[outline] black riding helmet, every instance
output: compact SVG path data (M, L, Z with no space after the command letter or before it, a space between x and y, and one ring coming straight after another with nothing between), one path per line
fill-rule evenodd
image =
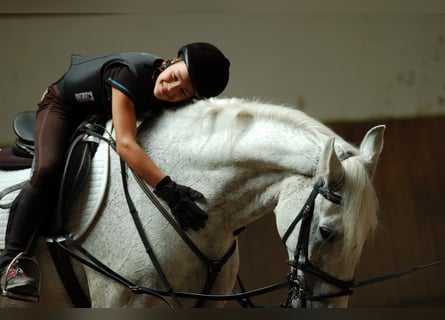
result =
M197 42L183 46L178 52L178 57L182 58L187 66L189 74L194 90L196 98L200 99L213 97L219 95L225 88L228 82L230 62L218 48L208 43L201 42Z

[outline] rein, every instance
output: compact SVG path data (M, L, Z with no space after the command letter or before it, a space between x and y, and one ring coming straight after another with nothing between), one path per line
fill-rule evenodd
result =
M175 292L169 282L149 242L138 213L128 189L128 184L127 165L123 159L120 159L122 181L126 200L130 212L143 245L167 291L159 291L152 289L138 286L118 274L97 259L68 235L64 236L66 241L89 259L89 261L80 257L72 252L58 241L53 239L60 249L64 250L71 256L86 265L126 286L132 291L136 293L147 293L158 297L171 306L169 302L161 297L164 295L170 295L178 307L183 307L178 298L178 292ZM209 295L220 271L236 250L237 244L236 239L221 260L211 260L197 247L185 231L181 229L179 225L148 187L141 177L136 174L132 171L133 175L139 186L145 194L162 214L186 244L202 262L204 262L207 268L207 278L201 294L195 294L179 293L182 297L196 298L198 300L195 307L203 307L207 300L227 300L228 296L218 295ZM116 151L115 142L112 138L106 138L101 135L96 133L91 124L87 124L81 130L108 143L111 148ZM259 294L254 292L245 294L235 295L234 299L244 299ZM286 283L282 283L271 287L282 287ZM264 288L266 292L272 289ZM144 123L138 129L139 132Z
M144 180L132 171L134 177L139 186L156 207L173 227L178 234L199 259L207 265L207 279L201 294L197 293L182 292L174 291L168 281L149 243L136 209L129 193L127 181L128 177L126 171L127 165L121 158L121 172L126 200L131 214L143 244L167 290L158 290L138 285L114 271L96 258L69 235L64 236L63 241L53 238L53 243L66 254L81 263L127 287L132 292L136 294L148 294L160 299L171 307L174 307L164 296L171 296L178 307L182 307L179 298L197 299L196 307L202 307L206 301L236 300L243 306L257 307L248 298L285 288L289 289L287 300L281 307L290 307L293 299L299 297L302 302L302 306L306 307L306 301L316 301L353 294L353 289L396 278L424 269L443 263L445 259L418 266L405 271L397 272L361 281L351 280L341 280L323 271L311 263L308 256L310 229L314 211L315 201L319 194L331 202L341 205L343 198L324 186L324 180L320 177L315 183L312 191L299 213L287 229L282 239L285 246L289 237L299 222L301 222L298 240L293 260L287 262L293 269L284 282L277 283L258 289L246 291L241 284L243 292L226 295L215 295L209 294L220 270L236 250L236 240L221 260L210 260L203 254L190 238L180 227L154 194L149 189ZM309 273L339 288L338 292L315 295L306 292L303 278L298 275L298 270ZM87 125L82 129L87 133L106 142L116 151L115 142L112 138L106 138L98 134ZM65 241L81 253L85 258L74 252L61 242ZM138 133L145 124L144 123L138 129Z
M100 261L84 248L75 240L71 236L66 235L63 240L80 252L80 253L87 258L82 258L79 254L75 253L67 246L60 241L54 238L54 244L72 258L111 279L127 287L132 292L135 294L148 294L159 298L171 307L173 307L169 301L163 297L172 295L167 291L154 289L138 285L132 281L124 277L107 266ZM183 292L175 291L176 297L192 299L199 299L215 301L230 300L235 300L242 301L251 297L269 293L281 289L288 288L288 281L277 283L261 288L240 293L233 293L229 295L215 295L211 294Z
M294 298L299 298L302 302L302 307L306 307L306 301L318 301L330 298L338 297L353 294L352 289L400 277L424 269L440 264L445 262L445 259L414 267L408 270L392 273L361 281L351 280L342 280L331 275L323 271L311 263L308 256L308 251L310 230L314 209L316 197L320 194L325 198L335 204L341 205L342 201L342 197L334 193L328 188L324 186L324 180L320 177L315 183L312 191L300 212L289 226L282 239L285 246L290 235L294 230L297 224L301 221L299 236L294 256L294 260L288 262L294 270L288 275L289 289L288 297L284 305L285 307L289 307ZM308 293L305 288L304 279L298 275L298 270L309 273L340 289L337 292L315 295Z
M142 190L169 223L175 230L185 243L193 252L207 267L207 278L202 291L203 294L209 294L214 285L218 275L222 268L236 250L237 244L236 239L221 260L211 260L199 249L184 230L179 225L169 212L165 208L158 199L148 187L144 180L133 171L131 170L135 179ZM138 218L136 209L132 201L128 190L126 170L127 165L121 158L121 171L125 195L129 208L139 232L141 238L146 249L149 248L148 240L143 230L142 224ZM150 257L159 275L162 279L167 288L170 288L171 296L177 301L177 305L181 306L180 301L176 299L176 294L168 284L167 278L161 268L154 253L151 251ZM137 129L137 135L147 126L147 122L145 120ZM205 303L205 299L200 298L196 303L195 307L203 307Z
M234 252L237 244L236 239L221 260L209 260L206 255L202 253L190 238L180 227L159 201L148 188L144 181L132 171L135 178L139 185L146 195L153 203L167 220L174 228L177 233L198 258L206 264L207 268L207 278L202 293L206 294L210 292L223 265L227 262ZM148 253L159 275L170 292L172 297L176 299L176 292L173 291L152 250L143 229L142 224L138 216L137 211L132 201L128 191L126 168L125 162L121 158L121 171L123 179L124 189L125 194L128 205L141 238ZM196 302L196 307L202 307L205 303L205 299L201 299ZM181 306L179 299L176 305Z

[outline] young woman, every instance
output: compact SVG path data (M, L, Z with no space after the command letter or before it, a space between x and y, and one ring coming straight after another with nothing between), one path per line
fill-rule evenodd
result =
M59 81L49 86L38 106L35 133L35 151L33 172L29 183L21 191L11 207L7 230L6 247L0 257L1 283L3 289L7 282L6 290L19 294L30 294L36 291L36 281L25 274L18 261L9 266L16 256L25 250L39 224L55 207L64 164L63 162L70 138L80 123L91 114L100 114L112 118L115 131L117 152L128 166L155 188L155 193L167 202L179 224L185 229L190 227L195 230L203 227L208 216L194 203L202 194L188 187L176 184L166 173L162 172L138 144L136 138L136 120L139 113L177 105L193 98L200 99L219 95L225 88L228 82L230 62L219 49L210 44L199 42L186 45L179 49L177 58L165 60L153 55L139 52L128 52L92 57L72 56L70 68Z

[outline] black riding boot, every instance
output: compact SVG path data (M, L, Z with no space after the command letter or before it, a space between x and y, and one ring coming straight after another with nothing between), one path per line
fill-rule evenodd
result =
M39 225L41 217L43 216L42 207L42 198L39 192L28 183L23 188L14 201L10 210L10 217L8 221L7 229L6 246L0 257L0 269L2 272L2 282L7 278L10 282L11 288L18 287L24 287L28 286L35 287L35 281L25 275L18 265L14 265L14 271L10 271L7 276L4 271L11 261L19 254L25 251ZM31 291L31 289L23 288L26 291ZM16 286L13 285L16 281ZM10 289L9 284L7 289Z

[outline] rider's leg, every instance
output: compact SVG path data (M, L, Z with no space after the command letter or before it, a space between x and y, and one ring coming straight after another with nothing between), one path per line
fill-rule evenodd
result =
M10 211L10 218L8 222L6 245L5 249L0 257L1 283L1 287L9 291L14 291L25 294L35 292L37 288L34 280L26 275L22 270L18 264L14 264L11 269L7 273L7 267L12 260L19 254L26 251L26 249L37 229L42 215L42 201L41 194L29 184L26 184L14 201Z
M72 114L71 109L67 107L50 91L39 105L35 131L35 146L34 165L30 183L17 199L9 225L9 234L5 249L0 259L2 267L26 248L36 228L47 216L51 214L52 204L57 203L58 197L58 192L64 161L65 154L71 135L79 123ZM23 281L25 288L32 281ZM25 273L20 270L17 274L26 277Z

